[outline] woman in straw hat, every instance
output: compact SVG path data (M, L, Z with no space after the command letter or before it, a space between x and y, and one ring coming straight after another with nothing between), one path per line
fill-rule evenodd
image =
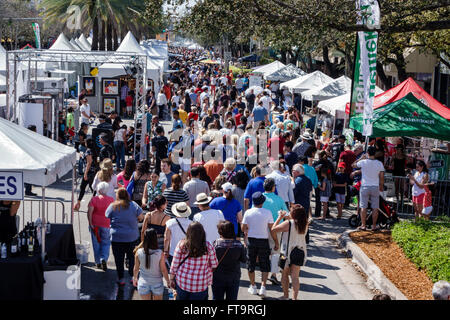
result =
M168 261L171 265L175 250L178 242L186 237L186 231L188 227L192 222L189 218L191 211L190 206L189 208L185 202L180 202L173 205L171 209L172 213L175 217L171 219L166 222L166 228L164 236L164 253Z

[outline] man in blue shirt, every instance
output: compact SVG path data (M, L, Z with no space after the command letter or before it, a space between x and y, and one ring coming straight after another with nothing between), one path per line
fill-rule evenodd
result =
M300 205L304 207L306 212L308 212L310 207L310 194L312 190L312 185L311 181L305 175L304 167L300 164L296 164L293 168L293 174L295 186L294 189L294 193L295 203Z
M259 192L263 193L264 191L264 184L265 176L262 175L262 170L260 166L259 165L255 167L255 171L256 177L250 180L246 188L244 195L244 210L246 211L252 207L252 195L256 192L260 191Z
M263 103L261 100L258 105L253 110L252 115L254 119L254 122L257 123L261 121L268 122L268 113L266 109L266 108L263 107Z
M289 167L289 171L292 172L293 167L298 161L298 154L292 151L294 145L292 141L287 141L284 146L284 158L288 167Z
M179 113L178 110L174 110L176 111L173 111L173 119L174 117L173 123L173 127L171 131L169 131L169 133L173 133L174 132L178 129L183 129L183 123L179 117ZM180 135L181 137L181 132Z

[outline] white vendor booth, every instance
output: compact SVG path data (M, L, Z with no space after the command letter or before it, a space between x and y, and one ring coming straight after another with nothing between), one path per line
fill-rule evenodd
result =
M65 265L61 263L57 266L53 264L50 252L55 246L51 244L49 239L57 239L58 230L64 230L64 233L70 233L72 241L70 249L75 250L75 246L72 227L73 221L73 209L70 217L66 217L63 208L60 213L55 211L55 221L57 214L62 216L62 224L53 221L53 214L48 213L48 200L45 196L45 188L72 170L72 204L74 195L73 188L74 167L76 162L76 153L73 148L59 143L7 120L0 118L0 148L2 152L0 159L0 172L15 172L22 173L23 183L27 183L42 187L42 200L23 199L23 191L17 200L22 199L21 208L23 209L26 203L30 201L41 201L41 207L38 211L42 224L38 225L38 239L40 239L41 255L44 267L43 274L45 281L43 285L43 300L79 300L81 270L79 261L70 265ZM18 215L22 214L23 223L34 221L32 213L23 211L19 208ZM51 230L47 230L46 222L50 222ZM60 250L64 253L68 250Z

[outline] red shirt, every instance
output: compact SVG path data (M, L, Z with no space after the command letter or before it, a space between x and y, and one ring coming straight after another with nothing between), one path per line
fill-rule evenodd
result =
M198 94L203 92L202 89L197 87L194 91L194 93L198 95Z
M180 241L175 250L172 263L170 270L170 274L175 277L176 283L182 290L195 293L196 292L202 292L208 289L208 286L212 284L213 273L212 269L218 267L218 261L214 247L208 242L206 242L207 246L207 254L196 258L187 258L184 263L180 266L181 262L188 256L188 252L184 246L184 241Z
M346 174L350 175L353 171L352 165L356 160L356 156L354 152L350 150L343 150L345 151L341 152L340 157L339 159L344 162L346 166L345 171Z
M127 96L125 100L126 102L126 106L131 107L133 104L133 97L129 95L130 96Z
M188 121L191 121L189 120L194 119L196 121L198 121L199 116L198 113L196 113L190 112L188 115Z
M283 148L284 150L285 139L282 137L275 136L275 137L270 138L267 145L269 154L271 154L271 146L274 145L278 144L279 147L278 154L282 154L284 153Z
M88 206L94 208L94 210L92 214L92 220L93 226L96 226L106 228L110 228L110 219L105 217L105 212L108 207L114 200L113 198L108 196L99 195L92 198Z
M240 121L242 114L239 113L235 115L235 119L236 125L237 126L241 124L241 121Z
M170 101L171 97L171 90L169 86L165 85L164 85L163 89L167 99L168 100Z

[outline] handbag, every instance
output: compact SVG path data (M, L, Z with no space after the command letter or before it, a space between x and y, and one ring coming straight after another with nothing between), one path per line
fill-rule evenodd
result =
M129 195L130 199L134 199L132 197L133 195L135 183L134 176L134 174L133 174L126 189Z
M278 264L281 269L284 270L286 264L289 247L290 234L291 228L291 224L289 221L289 227L287 243L286 251L286 255L285 255L282 253L280 253L279 263ZM280 248L281 248L282 240L281 238L280 244Z

